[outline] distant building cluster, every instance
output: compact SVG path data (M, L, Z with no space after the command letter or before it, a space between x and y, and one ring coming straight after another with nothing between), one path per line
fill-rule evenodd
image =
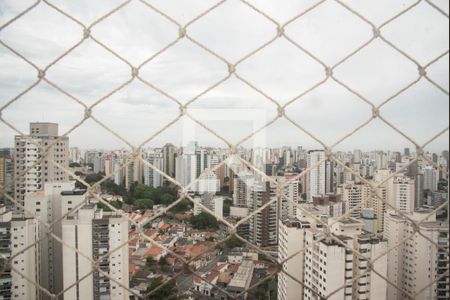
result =
M66 299L127 299L145 295L158 280L168 280L186 267L174 254L190 262L189 267L202 276L194 276L188 272L176 279L173 289L181 299L227 299L231 295L254 299L257 292L283 300L335 299L401 300L413 295L420 300L449 298L449 247L448 204L448 177L449 151L439 154L427 153L428 160L415 158L415 154L407 148L403 152L377 151L335 152L335 156L341 163L330 160L325 151L286 147L278 148L238 149L239 156L230 156L226 149L203 147L194 142L184 147L167 144L161 148L141 150L142 160L131 156L129 151L83 150L69 146L69 139L59 137L57 123L31 123L29 136L17 136L12 149L0 149L0 185L3 191L0 209L0 236L1 252L0 299L51 299L48 293L61 294ZM193 202L188 202L183 210L167 210L167 204L155 204L147 208L138 208L132 203L123 203L122 195L109 195L101 186L96 187L104 200L121 202L121 213L114 212L80 186L68 172L86 177L98 174L110 177L110 183L128 192L139 186L178 189L174 183L187 187ZM262 255L235 237L215 248L215 243L226 238L229 233L222 221L238 224L237 235L266 252ZM276 261L283 267L276 280L265 282L264 290L246 291L277 268ZM251 169L245 161L251 162L258 170Z

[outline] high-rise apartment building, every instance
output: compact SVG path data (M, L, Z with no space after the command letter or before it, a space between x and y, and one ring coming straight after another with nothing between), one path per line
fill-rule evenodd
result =
M143 183L143 165L141 161L137 158L127 158L127 160L126 165L124 169L125 175L125 187L129 190L134 183L139 183L137 184Z
M29 299L31 300L38 299L38 287L29 281L39 282L39 262L36 256L36 246L32 245L38 240L38 224L36 219L16 216L4 206L0 208L0 268L4 271L0 275L0 299ZM10 263L12 267L7 267L5 260L13 257Z
M296 300L303 299L303 285L297 282L303 282L304 276L304 253L299 252L304 249L305 241L305 230L312 226L309 222L295 220L279 222L279 235L278 258L280 263L290 258L287 262L282 265L284 271L293 276L291 277L281 271L278 276L278 300ZM296 254L296 256L291 257Z
M346 213L347 209L347 203L342 201L342 195L338 194L327 194L329 195L318 196L314 197L312 205L318 211L321 216L325 216L331 218L338 218L342 216ZM307 207L305 204L303 207Z
M81 161L81 153L80 149L76 147L72 147L71 149L70 147L70 155L69 162L72 163L80 163Z
M168 175L172 177L175 177L175 168L176 170L175 161L177 152L177 148L173 145L171 144L167 144L163 147L162 151L163 155L163 171Z
M276 201L267 206L261 211L255 214L249 221L249 238L252 243L260 247L266 247L278 245L278 230L279 208L278 204ZM251 213L255 212L277 197L276 188L271 185L271 182L261 181L263 182L255 182L253 187L249 187L253 190L248 194L247 204Z
M116 300L129 300L129 292L122 288L118 283L126 287L129 287L128 252L128 247L119 248L128 240L128 223L125 217L112 213L107 213L97 209L94 204L88 204L72 215L65 218L62 222L62 238L65 243L83 253L83 255L68 247L63 247L62 259L64 267L61 275L64 289L68 289L64 293L64 299L87 300L107 299ZM94 270L90 260L96 261L101 259L99 267L102 272ZM105 253L111 254L102 258Z
M223 216L224 198L220 196L215 196L215 194L206 193L202 195L202 196L194 198L195 203L194 204L194 214L195 216L199 215L203 212L204 212L203 208L198 204L200 204L207 208L212 212L213 212L215 216L219 218L223 218Z
M438 189L439 175L439 171L433 167L432 166L428 166L423 169L423 176L424 184L423 182L424 188L423 186L424 190L435 191L439 190Z
M415 233L414 228L409 220L402 216L394 212L387 212L385 215L385 237L388 241L388 247L393 250L388 253L388 278L390 282L419 300L434 299L440 300L449 299L450 294L448 276L444 276L449 269L449 222L445 222L437 221L435 214L419 225L419 229L422 235ZM393 286L388 285L388 300L394 300L406 299L405 295ZM407 215L413 220L417 222L421 222L431 213L428 211L420 211ZM436 247L430 240L441 247L441 248ZM406 242L402 242L407 238Z
M200 177L204 171L208 168L209 164L209 156L208 152L204 149L199 149L195 143L189 146L191 147L187 147L183 155L179 156L175 159L176 163L176 180L186 186ZM193 186L192 185L191 189L198 192L201 185L197 184Z
M163 186L163 176L156 170L152 168L146 164L145 163L143 168L144 172L144 181L145 185L150 186L155 188ZM153 166L158 169L162 171L164 167L164 161L161 155L159 154L154 154L150 155L147 155L146 160Z
M387 243L378 235L362 231L363 223L354 219L346 219L334 224L331 230L333 237L339 240L348 247L348 249L333 239L329 238L322 239L325 233L314 224L307 221L299 221L280 224L280 234L279 257L280 262L288 258L303 249L305 249L282 266L288 274L304 284L302 285L284 273L280 273L278 283L278 298L284 300L300 300L321 299L337 292L328 298L333 300L354 299L386 300L387 282L369 269L368 263L387 251ZM386 277L386 256L374 263L374 269ZM365 259L354 254L350 249L354 249L364 254Z
M283 196L277 194L277 187L274 182L253 178L253 180L242 178L237 179L235 187L235 206L242 207L248 207L250 213L257 211L268 203L275 201L256 214L249 221L250 234L249 237L252 242L262 247L275 246L278 240L278 220L287 220L296 216L297 212L297 206L300 202L299 187L299 181L288 177L270 177L280 186L284 188L280 191Z
M63 216L70 213L74 209L86 201L85 190L75 190L75 182L57 182L53 183L46 183L43 191L35 192L27 195L25 199L25 215L30 218L36 217L43 222L50 224L55 223L52 228L52 233L60 239L62 236L61 222L56 222L61 220ZM50 292L58 293L63 290L62 277L59 275L63 272L62 253L62 245L53 238L47 238L47 229L44 225L39 227L39 238L43 239L39 244L37 255L40 265L40 276L39 284ZM41 292L40 299L50 299L45 293Z
M314 229L307 230L305 236L305 246L309 248L305 251L304 282L308 288L304 288L304 299L319 299L326 297L340 288L340 290L328 299L335 300L343 300L363 299L382 300L386 299L387 282L368 269L368 261L372 261L387 250L387 243L378 236L370 233L362 233L363 223L353 219L347 219L333 225L332 232L335 238L346 244L348 248L344 247L335 240L327 238L314 245L314 242L321 238L323 233ZM386 256L377 261L374 266L375 270L381 274L386 275ZM355 255L350 249L355 249L364 254L366 260Z
M189 155L185 154L176 158L176 180L184 186L186 186L196 179L197 171L197 157L194 155Z
M326 194L326 166L325 162L318 165L320 161L324 160L326 156L324 151L311 151L308 153L307 164L307 168L314 168L309 171L306 178L308 178L307 183L307 201L311 202L314 196L322 195Z
M30 123L30 135L26 136L15 136L14 166L15 184L14 191L16 200L23 205L25 197L27 194L42 190L46 182L64 182L68 180L68 174L63 170L56 166L52 161L68 169L69 161L69 139L66 137L62 138L52 145L58 137L58 125L51 123ZM46 154L42 151L51 145Z
M412 213L415 209L415 180L405 176L398 176L393 179L392 186L391 204L393 204L395 208L402 212L407 213Z
M368 201L370 197L370 187L366 185L362 184L357 184L353 182L347 182L342 188L342 198L346 205L348 211L352 211L351 213L351 217L358 219L361 217L361 209L368 205Z
M5 194L10 195L8 196L13 196L14 176L14 165L12 155L13 157L12 151L8 149L3 149L0 154L0 188L3 189L4 193L0 193L0 203L6 204L11 202L6 200Z

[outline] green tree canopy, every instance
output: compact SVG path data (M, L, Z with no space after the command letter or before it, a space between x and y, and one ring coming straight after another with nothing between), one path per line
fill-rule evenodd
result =
M166 298L171 296L170 300L171 299L175 299L173 296L177 293L176 284L175 280L170 280L170 281L166 283L163 287L151 295L150 295L148 299L154 300L158 299L158 300ZM159 277L152 280L147 290L147 294L164 284L164 281L162 277Z
M160 199L161 200L161 204L163 204L167 206L173 203L176 199L172 194L167 193L163 195L162 195Z
M134 202L134 205L139 209L145 210L146 209L152 209L154 205L154 202L152 200L148 199L139 199Z
M176 213L187 213L191 208L191 203L189 200L185 199L184 199L169 211Z
M213 216L207 213L203 212L197 216L191 217L190 222L194 229L203 230L215 230L219 229L219 224L216 218Z
M93 173L95 174L90 174L86 176L85 181L87 183L91 185L96 183L102 180L104 176L102 174L98 173Z

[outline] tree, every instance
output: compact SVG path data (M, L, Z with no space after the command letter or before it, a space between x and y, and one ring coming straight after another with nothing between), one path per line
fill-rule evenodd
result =
M96 183L102 180L104 176L102 174L98 173L93 173L95 174L90 174L86 176L85 181L87 183L91 185Z
M231 249L236 248L240 248L244 246L244 243L234 235L229 239L225 242L225 244L226 248Z
M151 269L155 266L156 262L155 260L152 256L148 256L146 259L146 266L150 269Z
M160 199L160 203L165 205L168 206L173 203L176 199L172 194L167 193L163 195L162 195Z
M128 195L126 194L128 194L124 185L117 185L113 180L109 180L104 183L103 184L104 191L105 189L107 193L113 195L119 195L123 197Z
M184 199L169 211L176 213L184 213L190 210L191 205L190 207L191 202L189 200L185 199Z
M152 200L148 199L139 199L135 201L134 205L139 209L145 210L146 209L152 209L154 205L154 202Z
M165 283L162 277L158 277L153 280L147 290L147 294L154 290L160 287L162 287L160 289L151 295L150 295L148 299L154 300L158 299L158 300L170 297L170 299L175 299L173 296L177 293L175 280L170 280L169 282ZM160 286L163 285L163 287Z
M112 209L108 206L102 202L98 202L97 204L97 208L106 211L112 211ZM109 202L110 205L117 209L121 209L123 204L121 201L115 200L117 201L113 201Z
M159 265L161 266L165 266L169 265L169 264L166 257L161 257L159 261Z
M133 193L131 194L137 199L153 199L154 197L154 189L151 187L147 186L143 184L138 184L134 189Z
M197 216L191 217L190 222L194 229L203 230L215 230L219 229L219 224L216 218L213 216L207 213L203 212Z

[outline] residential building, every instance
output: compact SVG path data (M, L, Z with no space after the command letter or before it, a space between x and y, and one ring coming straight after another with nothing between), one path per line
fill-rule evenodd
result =
M387 254L388 278L390 282L419 300L435 299L440 300L448 299L450 295L448 276L444 276L449 269L449 225L448 221L445 222L437 221L435 215L430 216L430 211L422 210L408 214L408 217L416 222L422 222L417 229L420 230L421 234L415 232L416 228L411 223L408 219L392 211L385 213L385 237L388 241L388 249L394 249ZM407 297L396 288L390 285L388 287L388 300L395 300L405 299Z
M124 300L129 300L129 292L123 288L129 286L129 273L128 266L129 262L128 247L120 247L128 240L128 222L124 216L113 213L107 213L100 210L93 204L88 204L72 215L65 218L62 222L62 239L70 247L63 247L62 258L64 268L61 274L64 290L64 299L89 300L99 299ZM95 261L100 260L99 269L93 270L91 260ZM108 252L108 256L102 257ZM76 248L79 252L72 250Z
M257 211L264 206L266 207L263 210L256 213L249 221L249 240L257 246L262 247L276 246L278 243L278 231L279 209L278 201L275 201L268 205L268 203L277 198L277 192L275 187L272 182L267 181L257 182L255 181L251 187L247 187L252 190L248 195L247 203L248 205L250 214Z
M392 196L393 197L391 200L395 208L404 213L412 213L415 209L415 180L405 176L398 176L393 179Z
M3 272L0 275L0 299L28 299L33 300L38 299L38 287L31 282L39 282L39 261L36 255L36 247L34 244L38 239L38 221L33 218L26 218L22 216L13 215L13 212L7 210L6 206L0 206L0 266ZM10 262L10 268L6 264L6 260L14 257Z
M308 153L307 164L307 168L312 168L307 175L307 201L312 202L312 198L316 196L334 192L334 170L333 163L327 160L325 160L326 156L325 151L321 150L317 150L315 151L311 151Z
M438 189L439 175L439 170L438 170L431 166L428 166L423 169L424 190L435 191L439 190Z
M305 230L311 227L310 222L302 222L295 219L291 221L279 222L279 236L278 257L279 263L282 263L283 272L278 273L278 300L297 300L302 299L304 293L302 284L304 279L304 253L300 251L304 249L305 241ZM290 259L289 260L285 262L286 259Z
M201 196L194 198L195 202L194 209L194 215L198 215L202 213L204 210L199 204L200 204L207 208L212 212L213 212L215 216L219 218L223 218L224 197L216 196L215 195L215 194L206 193Z
M350 300L357 299L386 300L387 282L368 268L368 263L387 251L387 242L377 235L362 232L363 223L354 219L347 219L334 224L331 230L336 239L326 238L317 243L318 240L323 238L323 233L319 230L312 228L307 230L305 236L304 281L304 299L321 299L335 293L327 299L336 300ZM387 257L381 257L372 267L383 276L387 276L386 263ZM365 259L356 255L351 249L354 249L364 254ZM339 244L335 239L339 240Z
M356 299L386 300L387 282L368 268L368 262L372 261L387 250L387 242L381 236L363 231L363 223L355 219L350 218L334 223L331 229L333 238L325 237L325 232L315 224L307 221L294 220L280 225L280 242L278 255L280 263L290 258L283 266L284 273L280 273L278 277L278 299L287 300L301 300L320 299L331 296L327 299L338 300L347 299L351 300ZM386 257L382 257L373 264L375 271L387 277ZM365 256L359 257L350 249L354 249Z
M27 194L42 190L46 182L64 182L68 181L68 174L62 169L53 163L54 162L66 168L69 166L69 139L66 137L59 138L58 133L58 124L48 123L30 123L30 135L26 136L15 136L14 164L15 186L15 198L20 204L24 205L24 200ZM42 152L49 147L47 153ZM19 206L17 211L22 211ZM53 146L52 144L58 139L59 139Z
M325 195L313 197L313 204L315 209L317 209L320 214L329 218L338 218L342 216L346 213L347 209L347 203L342 200L342 195L336 194L329 194Z
M0 193L0 203L6 204L10 204L10 201L7 201L5 194L12 197L14 189L14 167L12 151L3 151L0 154L0 189L3 189L4 193Z
M163 156L163 171L168 175L172 177L175 177L175 169L176 171L175 159L177 155L177 149L174 145L170 144L166 144L163 148L162 150Z
M55 223L52 228L52 232L56 237L61 238L62 236L60 220L71 211L86 201L84 190L75 190L75 182L60 182L50 183L44 185L44 191L35 192L27 195L25 199L25 215L30 218L36 217L43 222L50 224ZM46 238L48 232L46 226L40 226L39 231L39 239L43 239L39 244L37 255L40 263L40 279L39 284L50 292L58 293L62 291L63 287L60 274L63 272L63 265L61 260L62 252L62 245L53 238ZM48 295L40 290L40 299L49 299Z
M152 155L147 155L146 160L155 168L153 168L146 164L145 163L143 167L144 175L144 181L145 185L150 186L155 188L164 186L163 185L164 181L163 182L163 177L159 171L163 171L164 165L164 161L160 154L154 154Z
M370 186L363 184L358 184L354 182L347 182L342 188L342 198L344 202L348 211L351 211L351 217L358 219L361 217L361 209L368 205L368 201L370 197Z

